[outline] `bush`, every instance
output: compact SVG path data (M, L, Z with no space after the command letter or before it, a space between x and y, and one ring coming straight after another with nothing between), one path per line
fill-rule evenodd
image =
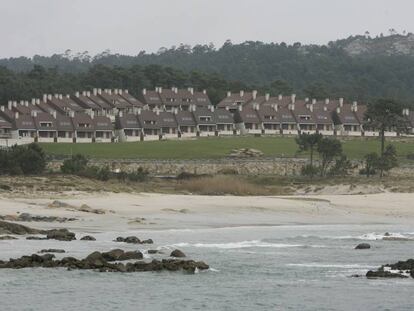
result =
M39 174L43 172L46 166L46 156L44 152L40 146L34 143L28 145L22 146L18 146L16 145L8 149L0 150L0 173L5 174L18 175L22 174L26 175L31 174Z
M220 169L217 173L217 174L228 175L238 175L238 171L236 169L230 168L222 168L224 169Z
M368 177L376 174L376 170L378 166L379 157L378 157L377 153L373 152L374 153L370 153L364 156L365 164L365 168L360 170L359 172L361 175L365 175Z
M330 169L328 173L328 175L333 176L345 176L349 174L349 172L353 167L352 163L351 162L346 156L347 155L342 155L340 158L336 159L335 163Z
M321 170L317 167L310 164L306 165L301 168L301 175L305 176L309 176L311 177L317 175L320 171Z
M414 153L408 153L406 157L408 160L414 160Z
M84 171L87 169L88 161L88 160L84 155L80 154L76 154L71 157L71 158L64 160L63 165L62 163L61 169L62 173L69 174L76 174Z
M148 175L149 174L147 170L145 170L141 167L140 166L137 170L131 173L127 174L127 179L134 182L142 182L146 180Z

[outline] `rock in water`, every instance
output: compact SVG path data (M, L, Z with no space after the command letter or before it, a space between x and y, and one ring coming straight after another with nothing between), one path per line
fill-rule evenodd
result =
M83 237L79 240L90 241L97 241L95 240L97 239L92 236L88 235Z
M175 250L171 252L170 257L182 258L187 256L181 251L177 249L175 249Z
M14 234L18 235L33 234L40 234L44 233L44 231L31 228L18 224L8 222L4 221L0 221L0 234Z
M61 241L69 241L76 240L75 233L71 232L66 229L55 229L47 231L47 239L53 239Z
M364 249L369 249L371 248L370 244L366 243L363 243L359 244L354 248L359 250Z
M40 253L65 253L65 250L61 249L42 249L42 250L38 252Z
M0 240L16 240L17 238L12 236L6 235L4 236L0 236Z

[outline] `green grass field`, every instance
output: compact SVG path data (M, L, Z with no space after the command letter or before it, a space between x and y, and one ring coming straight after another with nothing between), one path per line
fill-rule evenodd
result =
M253 148L262 151L266 157L286 157L305 156L303 155L297 155L297 146L293 137L223 137L221 138L202 138L191 140L184 140L180 141L176 140L141 142L103 144L97 143L79 144L65 143L43 143L41 145L48 154L60 157L78 153L86 155L92 158L117 159L211 159L226 157L233 149L244 148ZM374 138L355 138L355 139L343 141L343 147L346 154L349 158L356 159L362 158L367 153L379 150L379 141ZM408 153L414 153L414 140L406 140L404 141L396 140L392 142L397 148L398 154L400 158L405 158Z

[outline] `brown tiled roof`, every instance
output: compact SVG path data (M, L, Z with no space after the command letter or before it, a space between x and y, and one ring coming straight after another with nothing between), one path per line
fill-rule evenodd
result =
M37 130L44 130L53 131L57 130L57 126L56 121L53 116L48 113L42 112L44 113L38 113L36 117L35 115L33 118L35 122ZM49 123L52 125L49 127L41 126L42 123L46 123L45 122Z
M178 125L183 126L195 126L196 124L194 117L192 112L188 111L178 111L175 117Z
M89 132L93 132L95 129L95 123L91 117L85 113L76 113L72 119L72 120L75 130L80 131ZM83 126L83 125L87 125L88 126Z
M137 116L133 114L125 114L122 116L118 116L116 119L117 127L121 129L138 129L142 128L142 127Z
M134 107L141 108L143 107L143 103L136 98L134 97L130 94L123 91L122 94L120 94L121 97L128 101L128 103L132 105Z
M3 129L10 129L12 128L12 124L7 119L2 116L0 116L0 128Z
M214 112L216 125L217 124L234 124L234 118L232 113L225 109L216 109Z
M128 101L119 95L117 94L112 93L110 94L104 91L100 94L97 95L102 98L104 100L110 105L116 108L121 109L125 109L130 108L133 106L132 105L128 103Z
M110 118L105 116L94 116L93 120L94 124L95 131L111 131L114 129L112 124Z
M261 121L258 115L258 114L257 110L253 109L253 107L251 106L244 106L241 111L237 110L237 112L235 114L235 121L238 123L242 122L247 123L255 123L253 124L261 123Z
M142 95L143 103L147 105L162 105L162 101L158 93L158 92L152 90L148 90L145 92L147 93Z
M140 114L138 115L139 121L143 129L158 129L160 128L159 123L159 117L155 112L148 110L142 110Z
M90 98L81 94L77 97L78 96L72 96L72 99L76 102L81 106L86 109L98 110L102 108Z
M34 120L32 116L30 115L19 115L19 117L14 121L15 123L15 127L16 129L27 130L36 130L36 125Z
M209 125L215 125L216 123L215 117L215 113L213 112L209 109L205 107L197 107L193 113L196 124Z
M60 131L73 131L74 129L74 127L71 118L65 115L59 114L57 114L56 118L56 122L57 130Z
M259 106L258 114L261 121L261 122L269 124L278 124L281 122L280 118L281 116L279 112L275 109L275 107L268 104L263 104Z
M174 114L170 112L160 112L159 117L159 125L160 127L164 127L177 128L178 126L176 119Z
M96 95L90 94L90 96L88 96L92 101L98 105L103 109L108 109L106 110L112 109L112 105L111 105L104 100L100 97Z
M243 105L249 103L253 98L253 97L252 93L248 92L244 92L243 98L242 96L241 98L240 93L233 93L229 96L220 101L217 106L219 108L227 108L225 107L233 108L237 107L239 103L240 104Z
M316 119L312 111L309 111L311 110L307 108L305 101L296 101L294 105L294 109L292 111L293 116L294 115L295 119L298 124L317 124Z

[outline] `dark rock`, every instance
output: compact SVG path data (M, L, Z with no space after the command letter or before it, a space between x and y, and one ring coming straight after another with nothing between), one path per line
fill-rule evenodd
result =
M369 278L408 278L407 273L408 274L412 277L414 277L414 259L409 259L405 261L398 261L397 263L384 265L375 271L368 271L366 275ZM388 271L391 269L393 271Z
M141 242L137 237L133 236L128 236L130 237L126 237L124 240L125 243L136 244L140 244Z
M363 243L359 244L354 248L359 250L364 249L369 249L371 248L370 244L366 243Z
M32 236L28 236L27 238L26 236L26 240L47 240L47 238L45 237Z
M154 254L158 253L158 250L148 250L148 252L147 250L148 254Z
M141 241L141 244L153 244L154 243L152 239L149 239Z
M59 217L53 216L35 216L28 213L23 213L19 215L16 220L18 221L35 222L60 222L60 223L68 221L73 221L78 219L74 218Z
M92 237L94 236L87 235L83 237L79 240L90 241L96 241L96 238Z
M71 232L66 229L54 229L52 230L48 230L46 235L47 239L53 239L61 241L69 241L76 240L75 233Z
M6 235L4 236L0 236L0 240L16 240L17 238L12 236Z
M124 253L124 251L120 249L113 249L113 250L106 252L102 253L103 258L108 261L115 261L119 260L120 256L122 256Z
M115 240L115 242L124 242L125 238L121 237L117 237Z
M366 277L369 278L407 278L407 276L397 273L393 273L389 271L380 270L374 271L371 270L367 272Z
M8 222L4 221L0 221L0 234L14 234L18 235L33 234L43 234L44 232L43 230L39 230L31 228L18 224Z
M143 259L143 254L139 251L128 251L130 252L126 252L119 257L118 260L122 261L123 260L130 260L139 259Z
M171 252L170 257L174 257L179 258L186 257L186 255L181 251L177 249L175 249L175 250Z
M65 250L61 249L43 249L38 252L40 253L65 253Z
M89 255L83 260L85 263L85 268L90 268L92 269L104 267L107 263L102 254L103 253L98 252L94 252Z

